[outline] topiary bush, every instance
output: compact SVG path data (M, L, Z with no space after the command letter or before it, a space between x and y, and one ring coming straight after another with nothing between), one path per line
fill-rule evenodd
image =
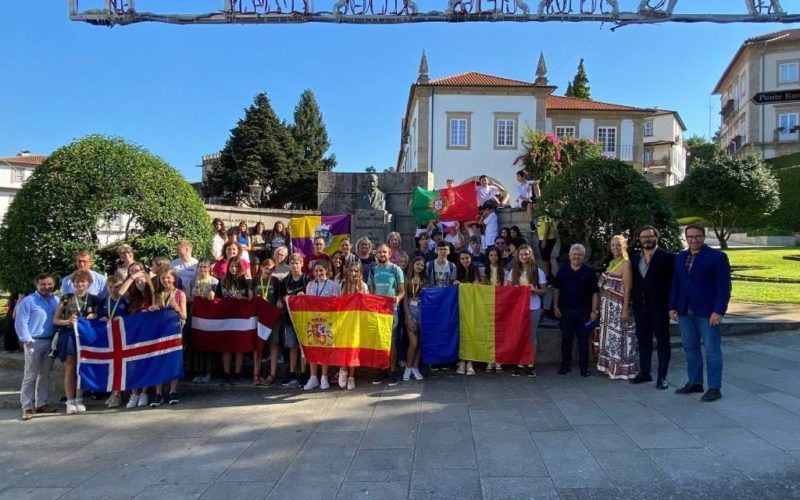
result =
M594 256L593 260L599 261L606 255L611 237L616 234L623 234L629 237L629 246L632 250L639 246L634 234L638 228L649 223L661 231L661 246L674 250L681 249L679 228L668 205L652 185L629 165L619 160L601 158L583 160L553 179L543 192L540 200L546 212L557 220L562 241L583 243Z
M199 196L175 169L143 148L119 138L93 135L76 141L53 152L24 185L11 204L0 229L0 288L13 291L30 289L34 277L40 272L49 272L60 278L73 270L75 252L84 249L103 256L94 267L104 271L116 257L115 249L121 242L114 243L109 252L102 252L97 234L100 223L112 220L121 215L129 217L123 241L134 246L137 259L146 260L156 255L173 255L176 242L184 238L193 242L197 256L208 253L212 234L209 219Z

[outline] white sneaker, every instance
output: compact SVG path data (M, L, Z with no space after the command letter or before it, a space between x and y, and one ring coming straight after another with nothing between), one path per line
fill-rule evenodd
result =
M338 383L339 387L343 389L346 388L347 384L348 376L348 371L344 368L340 368L338 376Z
M407 366L404 370L403 375L402 377L403 381L409 381L411 377L412 369L408 367Z
M352 376L347 378L347 384L346 386L347 390L354 390L356 386L354 376L353 378Z
M330 385L328 376L321 376L320 385L320 389L322 390L326 390L330 388Z
M419 370L418 368L411 368L412 373L413 377L417 380L423 380L424 377L423 376Z
M312 390L320 386L320 382L316 376L311 376L313 377L309 377L309 379L303 389L306 390Z
M207 384L210 383L211 379L211 375L209 372L202 377L201 383Z
M132 409L137 407L140 396L139 394L131 394L128 402L126 406L127 409Z
M461 361L460 361L457 366L457 368L456 373L460 375L464 375L466 372L465 362Z
M87 411L86 407L81 399L76 399L74 404L76 409L78 413L83 413Z
M74 402L71 401L67 401L66 406L66 414L71 415L77 414L78 412L77 408Z
M498 363L495 363L494 366L496 372L502 372L503 370L502 364Z
M149 406L149 399L148 394L144 392L140 394L137 406L140 407L145 407Z

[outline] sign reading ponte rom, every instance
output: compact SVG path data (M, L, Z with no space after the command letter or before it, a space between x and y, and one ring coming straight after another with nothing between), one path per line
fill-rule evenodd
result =
M763 92L755 94L752 98L752 101L756 104L760 105L769 104L773 104L800 101L800 89L792 89L794 90L777 91Z

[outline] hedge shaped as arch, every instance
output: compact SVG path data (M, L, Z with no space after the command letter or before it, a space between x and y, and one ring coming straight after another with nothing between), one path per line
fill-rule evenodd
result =
M137 259L145 259L159 254L168 256L175 254L175 242L184 238L193 242L196 256L208 253L211 237L210 222L200 197L175 169L143 148L116 137L90 135L56 150L33 174L14 198L0 228L0 288L14 292L31 290L35 275L46 271L60 278L73 270L75 252L85 249L97 254L101 249L98 234L99 224L121 215L131 216L131 221L125 226L125 240L137 250ZM102 268L109 264L100 260L95 267Z

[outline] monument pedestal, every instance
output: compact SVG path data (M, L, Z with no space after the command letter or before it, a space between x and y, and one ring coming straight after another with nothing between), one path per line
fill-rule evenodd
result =
M367 236L374 245L384 243L389 232L393 231L392 216L386 210L364 209L356 209L352 218L351 227L353 246L361 238Z

